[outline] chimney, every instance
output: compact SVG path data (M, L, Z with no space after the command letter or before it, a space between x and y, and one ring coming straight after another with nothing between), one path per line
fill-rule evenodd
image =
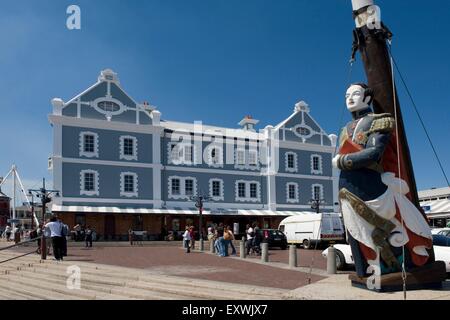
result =
M255 130L255 125L259 123L259 120L256 120L251 117L253 116L247 115L239 122L239 124L242 128L243 130L252 131L254 132Z

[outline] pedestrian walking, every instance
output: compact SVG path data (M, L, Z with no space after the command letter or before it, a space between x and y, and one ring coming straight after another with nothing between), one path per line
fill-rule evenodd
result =
M53 216L50 220L44 227L49 231L53 248L53 251L54 259L58 261L62 261L63 259L63 250L62 229L63 229L62 224L57 218L56 216Z
M185 248L187 249L186 253L190 253L190 244L191 236L190 232L189 227L186 227L186 229L183 235L183 239Z
M254 231L254 229L248 224L247 223L246 230L246 234L247 238L246 243L247 255L249 255L253 245Z
M219 256L225 256L225 247L224 232L224 228L223 223L220 223L218 227L217 228L216 237L217 235L217 247L215 248L219 249L217 251Z
M236 249L233 243L233 242L235 239L235 238L230 226L226 226L226 228L224 234L224 238L228 241L228 245L231 247L232 251L231 255L236 255ZM228 256L228 249L226 249L226 252Z
M58 220L62 225L62 256L65 257L67 256L67 237L69 234L69 229L68 225L63 223L60 217Z
M92 238L93 231L90 226L87 226L86 230L85 231L85 240L86 248L91 247L92 247L92 242L93 236Z
M10 241L12 230L12 228L10 224L9 223L6 227L4 233L5 231L5 234L7 242Z
M190 244L191 249L195 249L195 230L194 226L191 226L189 229L191 239Z

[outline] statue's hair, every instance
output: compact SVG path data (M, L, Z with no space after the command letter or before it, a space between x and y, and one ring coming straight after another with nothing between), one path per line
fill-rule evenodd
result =
M364 95L363 99L365 100L366 97L370 97L370 99L368 103L368 105L372 105L371 104L374 98L374 90L367 85L368 84L362 83L354 83L350 85L353 86L359 86L363 88L364 88Z

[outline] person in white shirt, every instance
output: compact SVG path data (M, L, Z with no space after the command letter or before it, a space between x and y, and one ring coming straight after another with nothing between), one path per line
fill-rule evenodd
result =
M247 255L249 255L252 247L253 246L254 228L253 229L250 225L246 225L248 226L246 233L247 237L246 245L247 251Z
M190 253L190 240L191 242L190 228L188 227L186 227L186 229L183 235L183 240L187 249L186 253Z
M54 257L56 260L61 261L63 260L63 237L62 239L63 224L59 221L58 221L56 216L53 216L50 220L44 227L46 231L50 233L50 236L52 240L53 251Z

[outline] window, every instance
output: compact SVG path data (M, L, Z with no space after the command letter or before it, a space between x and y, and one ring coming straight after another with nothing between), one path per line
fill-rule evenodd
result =
M175 195L179 195L181 194L180 187L180 180L178 179L172 179L172 194Z
M98 108L106 112L112 112L110 113L116 112L120 110L120 106L116 103L111 101L102 101L97 104Z
M246 184L244 183L238 183L238 197L243 198L247 197L246 196Z
M185 194L189 196L192 196L193 194L194 188L194 184L193 180L189 179L185 180Z
M188 200L191 196L195 196L197 193L197 179L193 177L189 177L171 176L168 181L168 198L178 200L183 199Z
M249 151L249 166L256 166L258 162L257 155L257 151L253 150Z
M134 154L134 140L129 138L125 138L127 139L124 139L124 155L131 156L135 155Z
M137 138L132 136L121 136L120 139L120 159L128 160L129 161L134 160L138 160L137 153Z
M193 158L193 146L189 145L185 146L184 147L184 159L186 163L192 163L194 159Z
M85 173L84 176L84 190L90 192L95 190L95 177L94 173Z
M297 154L294 152L287 152L285 155L285 168L287 172L296 172L298 171L297 160Z
M314 174L321 174L323 173L322 166L322 156L314 154L312 155L311 156L311 173Z
M136 173L130 172L122 172L120 176L121 181L120 179L121 190L120 194L121 196L130 197L138 197L138 176Z
M80 173L80 195L94 196L98 196L99 194L99 175L97 171L91 170L82 170Z
M250 198L257 198L257 184L255 183L250 183Z
M86 153L91 153L95 152L95 136L90 134L85 134L84 137L84 150L82 150Z
M260 182L256 181L252 181L238 180L235 187L236 189L236 201L247 202L257 202L261 201L261 199Z
M312 187L312 198L315 200L323 200L323 186L319 184L314 184Z
M215 178L209 180L209 184L210 196L214 201L222 201L224 200L224 196L223 181L222 179Z
M81 132L79 138L79 156L82 157L86 157L90 158L99 157L98 150L98 134L93 132Z
M245 166L245 150L237 150L236 153L236 164L239 166Z
M290 203L299 203L298 184L296 183L290 182L292 183L287 183L286 192L287 198L287 202Z
M215 197L219 197L220 195L220 191L221 187L220 189L221 184L220 181L213 181L212 186L212 196Z

